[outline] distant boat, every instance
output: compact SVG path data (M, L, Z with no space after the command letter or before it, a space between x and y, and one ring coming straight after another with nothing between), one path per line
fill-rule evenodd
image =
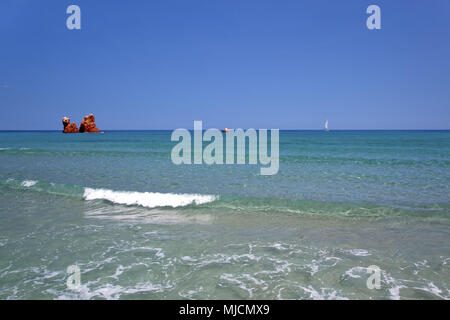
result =
M328 120L327 119L324 126L324 130L326 131L329 131L328 124Z

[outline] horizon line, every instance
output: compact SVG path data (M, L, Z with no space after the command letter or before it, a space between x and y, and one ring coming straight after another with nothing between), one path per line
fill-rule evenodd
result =
M340 131L450 131L450 127L449 129L331 129L327 131L323 129L294 129L264 128L257 128L259 129L251 128L229 128L234 130L241 129L245 130L250 129L260 130L263 129L272 130L277 129L280 131L321 131L325 132ZM40 131L44 132L46 131L59 132L63 133L63 130L57 129L0 129L0 132L35 132ZM110 131L172 131L178 129L186 129L190 131L194 131L194 129L180 128L176 128L174 129L102 129L103 132ZM222 129L212 127L212 128L203 129L202 131L205 131L209 129L216 129L220 130Z

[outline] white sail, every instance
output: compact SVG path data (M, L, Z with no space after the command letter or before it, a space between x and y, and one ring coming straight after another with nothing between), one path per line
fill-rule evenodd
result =
M326 131L330 130L328 128L328 120L326 120L324 128L325 132Z

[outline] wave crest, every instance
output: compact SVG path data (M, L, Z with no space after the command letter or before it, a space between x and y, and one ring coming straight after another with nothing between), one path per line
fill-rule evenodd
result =
M217 197L213 195L187 194L160 193L146 192L115 191L106 189L101 189L85 188L83 196L84 200L106 200L116 204L131 205L136 205L149 208L162 207L175 207L186 206L192 204L198 205L215 201Z
M21 186L29 188L27 187L30 187L34 186L37 182L38 181L33 180L24 180L21 184Z

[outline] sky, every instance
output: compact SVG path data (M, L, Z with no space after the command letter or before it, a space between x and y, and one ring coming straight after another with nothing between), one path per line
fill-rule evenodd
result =
M98 128L105 130L193 128L193 120L202 120L204 128L241 128L322 129L327 118L331 130L344 129L450 129L450 0L421 1L417 0L378 1L350 0L292 0L152 0L148 1L100 0L0 0L0 130L62 130L61 117L68 116L79 125L84 115L94 113ZM67 7L76 3L81 9L81 30L70 30L66 27ZM381 10L381 30L369 30L366 26L367 6L377 4Z

